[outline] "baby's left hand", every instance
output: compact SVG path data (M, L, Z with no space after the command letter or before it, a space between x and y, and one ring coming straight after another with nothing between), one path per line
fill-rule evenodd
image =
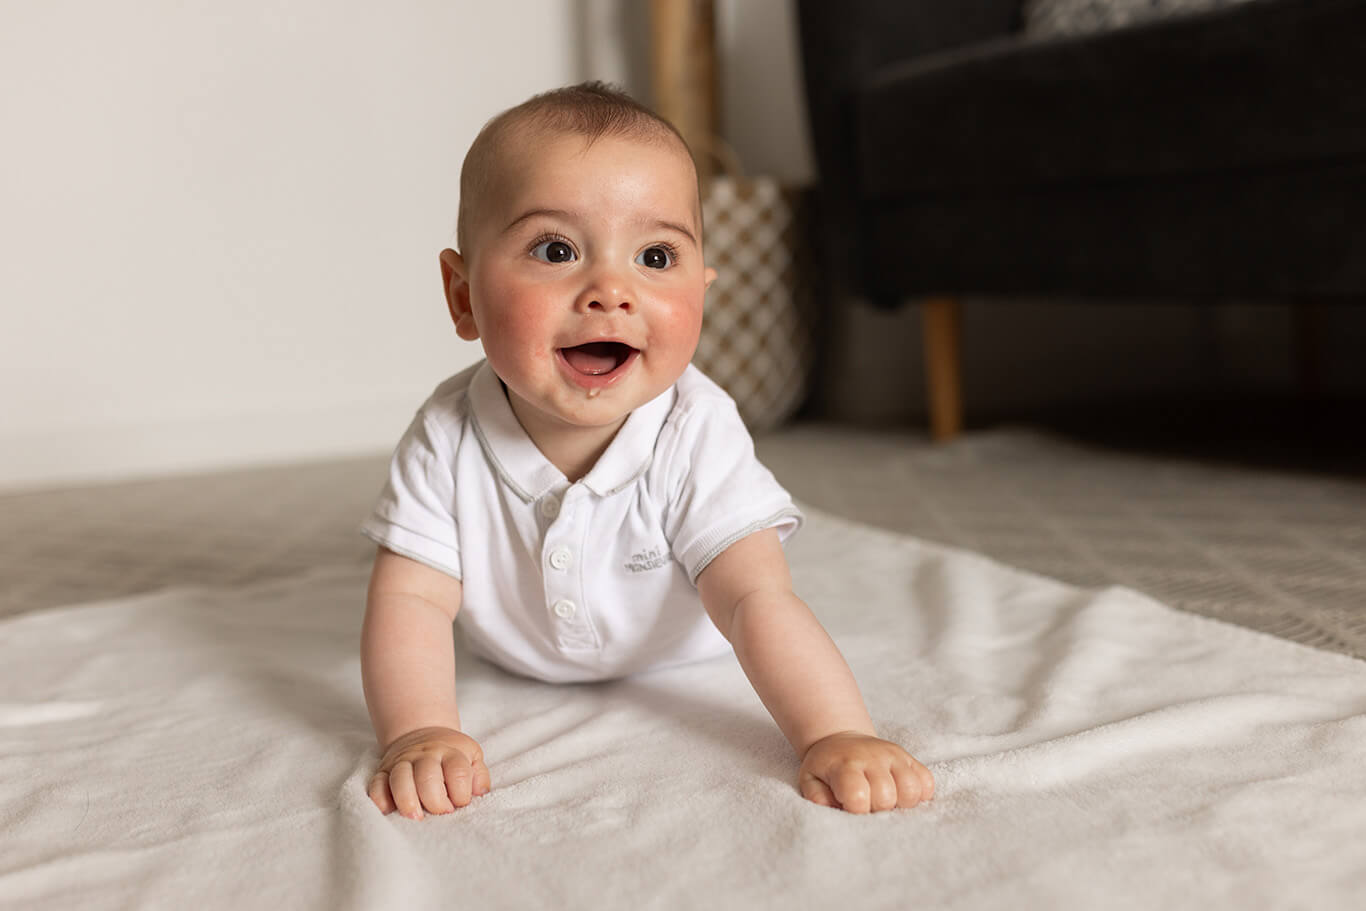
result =
M898 745L870 736L853 732L843 732L827 736L811 745L803 758L799 774L799 788L805 798L820 805L839 808L854 813L876 812L900 807L909 808L933 796L934 782L930 771Z

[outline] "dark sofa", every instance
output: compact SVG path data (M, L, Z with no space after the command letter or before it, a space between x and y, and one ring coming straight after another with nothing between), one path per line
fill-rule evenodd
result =
M835 301L856 295L886 308L919 298L925 306L934 434L951 437L962 421L957 372L957 298L965 294L1321 300L1359 298L1366 294L1366 0L1263 0L1084 36L1032 39L1020 34L1020 0L797 0L811 132L819 171L822 237Z

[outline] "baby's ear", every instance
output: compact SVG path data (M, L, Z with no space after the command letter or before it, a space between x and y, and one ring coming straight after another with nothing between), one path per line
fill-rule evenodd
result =
M479 334L470 304L470 290L467 267L461 255L452 249L444 249L440 255L440 261L443 289L448 305L448 309L459 337L469 341L478 340Z
M707 267L704 272L704 287L709 288L711 284L715 281L718 276L717 271L713 268Z

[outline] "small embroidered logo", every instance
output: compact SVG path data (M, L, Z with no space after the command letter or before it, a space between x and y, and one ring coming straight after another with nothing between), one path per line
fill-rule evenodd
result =
M652 548L647 550L632 554L630 561L624 564L625 569L631 572L636 573L657 569L667 564L668 558L660 548Z

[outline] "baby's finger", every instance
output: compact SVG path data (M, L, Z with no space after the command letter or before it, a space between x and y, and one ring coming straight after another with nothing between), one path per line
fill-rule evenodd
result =
M921 800L929 800L933 798L935 791L935 781L933 775L927 767L917 761L916 766L916 771L921 783Z
M412 764L407 761L400 761L391 768L389 775L389 786L397 809L404 816L411 819L420 819L423 815L414 780Z
M801 776L799 788L803 797L812 802L822 806L834 808L838 807L835 797L825 782L813 775L806 773Z
M849 812L861 814L870 812L871 806L871 797L868 779L862 770L846 769L835 773L830 782L833 794L843 809Z
M904 808L909 808L917 805L923 800L927 800L932 790L928 793L924 787L924 781L915 767L908 767L902 766L893 768L897 789L897 806Z
M389 788L387 772L381 771L372 776L367 789L367 793L370 798L384 815L392 813L396 808Z
M413 770L415 785L421 804L429 813L444 814L452 812L455 808L447 794L446 782L441 763L433 757L423 756L416 761Z
M472 798L474 774L468 759L463 754L453 753L445 758L442 763L444 775L444 790L454 807L463 807L468 805Z
M867 776L870 792L870 808L872 812L881 812L893 809L898 805L899 795L898 783L889 769L868 770Z
M481 760L476 760L473 765L474 772L473 787L473 792L474 796L481 796L488 793L491 789L491 780L489 771L485 763Z

